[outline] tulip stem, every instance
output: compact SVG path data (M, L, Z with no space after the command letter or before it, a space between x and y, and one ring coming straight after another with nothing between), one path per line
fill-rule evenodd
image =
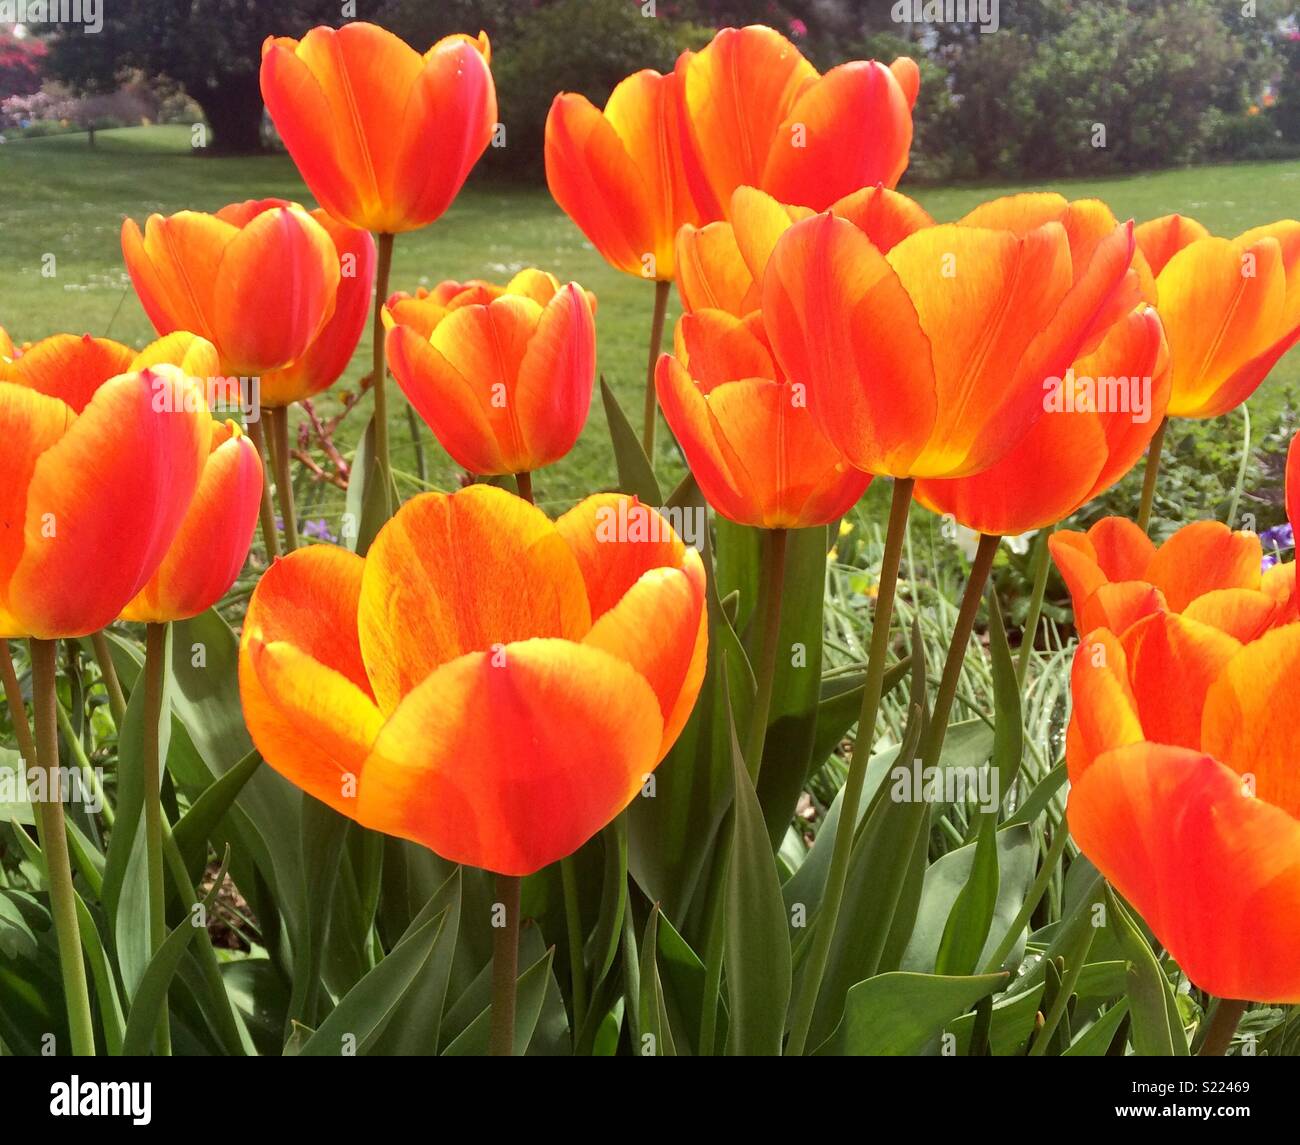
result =
M57 641L32 639L29 645L31 651L35 724L36 760L29 762L29 770L44 771L45 787L42 799L37 802L38 839L45 859L52 919L57 937L65 1004L73 1054L77 1056L95 1056L94 1028L80 937L76 898L67 843L63 807L57 793L61 791L59 768L57 673Z
M1230 1047L1236 1032L1238 1025L1248 1006L1248 1001L1225 998L1220 998L1217 1003L1212 1014L1205 1038L1197 1056L1224 1056Z
M289 446L288 407L277 407L264 410L265 416L269 419L271 428L270 441L275 474L276 490L284 526L286 551L292 553L298 548L298 536L295 504L291 473L291 459Z
M815 928L801 988L792 1017L787 1055L796 1056L804 1053L843 898L859 809L881 700L899 568L905 539L914 482L912 478L895 478L871 636L862 704L824 893Z
M1041 531L1037 539L1033 562L1033 582L1030 600L1022 632L1022 638L1016 662L1016 676L1018 685L1022 690L1031 658L1041 614L1050 567L1049 539L1053 525Z
M784 529L768 530L765 558L766 568L765 605L756 681L756 693L745 745L744 758L752 781L757 785L762 763L778 656L788 532Z
M1164 418L1161 422L1151 440L1148 450L1137 523L1144 532L1148 532L1161 456L1164 438L1168 427L1168 419Z
M520 918L521 878L497 874L495 878L496 907L503 909L504 917L498 927L494 918L491 1009L490 1018L490 1055L495 1056L513 1056L514 1050L515 1016Z
M382 315L387 297L392 261L395 235L381 232L377 237L378 245L378 258L373 328L372 383L374 394L374 442L379 475L385 491L385 499L389 498L392 484L389 438L386 381L385 335Z
M535 504L534 497L531 472L519 472L515 476L518 494L519 497L531 504Z
M265 434L262 425L262 418L265 411L259 411L259 418L247 420L246 426L249 436L263 462L263 483L260 510L260 524L267 555L268 564L281 555L271 490L272 465Z
M144 671L145 701L143 732L143 796L149 893L150 943L151 955L156 955L167 936L165 893L166 889L161 800L160 724L163 714L163 697L168 627L165 623L149 623L146 627L146 650ZM165 995L160 1006L155 1044L159 1055L171 1055L170 1031L167 1001Z
M0 673L3 677L3 686L16 740L23 763L30 768L37 765L36 748L28 720L19 682L8 641L3 639L4 655L0 659Z
M667 307L672 281L666 280L656 282L655 297L650 339L644 409L643 436L642 441L645 452L653 469L656 427L657 405L655 382L656 365L661 351Z
M123 725L126 709L126 701L112 656L111 649L105 631L100 630L91 635L92 647L108 697L110 711L119 732Z
M560 860L561 874L570 964L573 1013L573 1028L575 1032L581 1029L585 1020L587 991L584 952L584 933L581 921L579 892L575 856L569 855Z

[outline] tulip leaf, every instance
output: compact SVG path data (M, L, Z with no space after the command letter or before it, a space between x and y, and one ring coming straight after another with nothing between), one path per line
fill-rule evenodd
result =
M662 494L651 462L646 453L639 437L622 410L612 389L602 375L600 382L601 395L615 458L620 491L637 497L643 504L657 508L662 505Z
M725 939L724 958L729 1016L727 1052L733 1056L780 1055L792 982L792 962L790 932L774 856L757 794L747 771L729 709L727 713L732 750L732 776L734 788L732 846L726 874L724 916Z
M658 958L663 990L673 1022L682 1031L691 1052L697 1052L700 1044L700 1030L706 984L706 969L703 962L664 914L660 913L657 930ZM726 1030L727 1008L719 998L717 1012L721 1028Z
M321 976L321 968L330 924L331 908L349 821L333 809L308 795L304 795L299 823L304 875L306 880L304 941L295 946L289 1020L314 1026L318 1019L316 1008Z
M842 1019L830 1037L814 1052L819 1055L862 1056L906 1056L918 1053L929 1042L943 1034L949 1024L1006 983L1006 973L974 976L949 976L890 971L857 983L848 991Z
M372 414L358 444L354 458L347 492L341 537L345 545L363 557L381 528L392 516L400 501L393 485L384 483L377 459L375 441L375 420Z
M627 905L627 860L628 850L626 817L621 815L601 832L604 855L604 868L599 915L596 927L586 945L586 956L594 971L592 978L593 988L598 988L608 974L616 957L621 930L623 913Z
M1063 761L1041 778L1015 812L1006 821L1007 826L1033 823L1047 808L1053 798L1065 783L1068 777L1066 766Z
M865 684L865 670L822 679L815 723L815 735L811 758L812 767L816 767L829 758L859 718ZM907 678L911 670L911 659L909 655L889 666L885 672L882 695L887 695Z
M1074 1038L1071 1044L1063 1051L1062 1056L1103 1056L1107 1054L1110 1046L1123 1020L1129 1014L1129 1000L1123 997L1089 1026Z
M1107 916L1128 962L1127 990L1132 1018L1131 1034L1134 1052L1141 1056L1188 1056L1188 1045L1170 982L1142 933L1114 891L1107 885L1106 892Z
M552 967L555 947L549 947L541 958L534 962L518 977L516 1002L514 1056L522 1056L526 1054L538 1025L552 982ZM490 1005L479 1013L474 1021L443 1050L443 1056L485 1056L489 1049L491 1010Z
M206 923L207 913L216 899L225 880L229 857L228 850L209 892L166 937L150 960L132 998L121 1050L122 1056L140 1056L147 1053L157 1031L160 1014L169 989L187 949L197 932L202 931L207 942Z
M641 1056L676 1056L676 1049L667 1012L658 966L658 944L657 929L661 911L657 904L651 910L642 943L639 980L640 992L638 1001L640 1034L636 1052Z
M237 765L216 780L199 795L173 829L173 837L181 853L192 882L198 882L207 858L207 841L246 783L262 762L261 756L255 750L249 752Z
M994 737L991 765L998 779L997 793L1003 806L1019 772L1022 760L1024 741L1021 691L1005 630L1002 614L994 585L989 583L986 598L989 620L989 648L994 705Z
M997 906L1000 886L996 809L980 813L980 822L969 874L952 905L939 944L935 968L937 974L971 974L979 965Z
M781 617L775 675L761 770L757 787L772 846L776 847L794 817L796 806L813 765L823 761L814 757L820 708L823 635L823 605L826 576L827 529L822 527L789 531L787 535L784 588L780 604ZM770 535L763 542L771 544Z

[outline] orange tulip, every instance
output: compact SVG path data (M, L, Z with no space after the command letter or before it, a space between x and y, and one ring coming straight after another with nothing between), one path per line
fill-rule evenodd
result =
M815 425L799 390L776 368L759 313L744 321L720 310L703 310L683 316L677 330L675 356L664 355L659 359L656 382L660 405L707 500L725 517L737 523L771 529L800 528L823 525L843 515L859 500L871 477L852 468Z
M263 467L257 450L234 421L213 424L210 450L184 520L156 572L121 614L124 620L161 623L193 617L215 605L230 588L244 565L257 523L263 488Z
M215 215L187 211L168 217L150 215L143 234L133 219L123 221L122 244L127 268L145 311L160 334L190 330L217 347L223 372L253 377L289 366L304 355L324 330L335 310L341 272L339 252L331 235L300 207L234 204Z
M16 355L16 350L14 344L6 330L0 326L0 359L7 359L12 360Z
M557 203L612 266L627 273L666 282L675 276L674 238L681 225L700 221L682 163L680 79L645 69L621 81L612 92L602 113L586 97L572 93L558 93L548 115L545 133L545 161L548 185Z
M1061 531L1048 538L1052 556L1071 594L1077 628L1082 634L1104 627L1120 633L1147 615L1167 609L1214 627L1242 641L1252 640L1269 628L1296 619L1293 566L1276 566L1262 573L1262 547L1256 533L1232 531L1217 521L1199 521L1183 527L1157 549L1137 525L1125 518L1109 517L1097 522L1086 533Z
M340 276L333 313L306 350L290 365L263 373L260 378L259 397L261 406L271 408L286 406L324 391L340 378L349 364L366 328L373 296L377 254L375 241L369 232L340 223L321 208L309 213L333 240L340 266ZM247 215L240 225L269 209L295 206L283 200L270 199L231 205L217 215L235 222L237 214Z
M1300 1001L1300 963L1294 955L1300 939L1300 789L1287 745L1295 738L1291 702L1300 665L1300 623L1280 627L1245 645L1217 629L1184 616L1159 611L1136 623L1121 638L1104 628L1092 633L1077 652L1072 675L1073 711L1066 745L1070 779L1069 826L1084 853L1136 908L1196 985L1221 997L1286 1003Z
M1300 221L1286 220L1250 230L1231 240L1210 236L1202 226L1175 214L1147 222L1136 230L1139 244L1156 273L1157 305L1169 337L1173 361L1173 388L1168 410L1169 416L1207 418L1226 413L1249 397L1277 362L1300 338Z
M998 229L962 224L925 227L901 239L885 254L849 220L825 214L795 222L776 242L764 275L761 310L776 358L786 377L805 385L813 419L853 466L866 472L907 478L957 478L987 470L1023 438L1044 413L1044 380L1065 377L1066 368L1100 341L1099 316L1121 314L1138 300L1131 226L1116 225L1094 242L1072 244L1070 231L1058 220ZM1088 258L1074 261L1077 250L1087 250Z
M363 22L352 22L339 29L315 27L300 40L269 37L262 48L261 88L268 110L285 145L316 200L341 223L380 233L401 233L425 226L444 214L492 138L498 116L488 37L447 36L421 55L388 30Z
M454 460L473 474L527 473L557 461L573 447L587 417L595 375L595 329L591 297L574 282L562 287L553 276L534 270L521 272L507 287L484 303L491 290L477 287L467 291L439 290L424 299L395 295L384 313L388 362L397 383Z
M330 545L311 546L274 563L253 593L241 641L240 684L245 716L254 741L270 765L306 791L364 826L421 843L447 859L510 875L526 875L573 852L628 805L680 733L700 689L706 658L705 580L702 562L653 511L621 495L592 496L553 524L539 509L495 487L477 485L450 495L427 493L408 501L382 529L365 559Z
M135 357L127 347L104 339L58 335L34 344L20 358L0 363L0 503L0 636L48 639L85 636L109 624L149 581L169 550L186 515L208 452L212 425L203 386L190 375L217 359L211 347L188 338L167 339Z
M698 208L706 222L723 218L735 188L746 185L763 189L781 201L820 210L866 185L895 186L906 168L912 139L911 109L919 87L919 72L914 61L901 57L889 67L866 61L847 62L821 76L790 41L766 26L722 29L702 51L682 53L675 70L681 85L685 131L683 156L685 170Z

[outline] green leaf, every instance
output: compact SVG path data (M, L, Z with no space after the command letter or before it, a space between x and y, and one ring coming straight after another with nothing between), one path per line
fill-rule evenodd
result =
M651 909L641 948L639 1011L640 1045L636 1048L642 1056L676 1056L676 1050L667 1013L657 962L658 949L657 928L660 912L657 904Z
M1128 962L1127 990L1132 1018L1132 1040L1134 1052L1140 1056L1188 1056L1188 1046L1171 985L1145 938L1113 890L1107 885L1106 892L1108 918Z
M935 968L938 974L970 975L977 967L988 936L997 904L1000 880L997 840L997 814L995 810L981 813L979 831L969 875L952 906L940 941Z
M421 978L435 961L448 919L449 907L426 918L422 916L417 926L345 996L299 1050L299 1056L335 1056L366 1053L384 1031L394 1016L405 1009L408 997L415 991Z
M944 1033L950 1023L1007 982L1007 974L971 976L943 976L891 971L855 984L847 994L843 1017L830 1038L815 1051L817 1055L862 1056L904 1056L918 1053L927 1043Z
M837 675L822 682L816 718L815 736L811 759L814 766L824 762L844 739L859 717L866 675L864 671ZM881 696L887 695L896 687L907 679L911 669L911 657L904 657L886 669Z
M318 1019L317 1008L322 962L331 921L331 910L346 835L350 821L333 809L310 796L304 796L300 824L303 872L306 879L306 941L296 946L294 953L294 971L289 1013L289 1021L315 1026Z
M639 437L622 410L613 391L602 375L600 382L601 395L614 453L619 482L619 491L638 497L643 504L658 508L662 503L662 494L651 463L647 457Z
M1053 798L1065 783L1068 778L1066 766L1063 761L1041 778L1015 813L1006 820L1006 825L1027 824L1034 822L1047 808Z
M382 479L375 451L375 421L373 413L358 444L351 471L352 475L345 501L345 525L342 536L344 544L360 555L365 555L378 532L392 516L400 501L396 489L391 485L386 485Z
M256 751L251 751L234 767L219 778L200 794L173 829L173 837L181 853L192 882L198 882L206 863L209 837L227 812L246 783L262 762L261 757Z
M1022 763L1024 741L1021 693L994 584L990 583L987 590L986 601L989 618L989 647L994 704L994 741L992 753L992 765L998 777L998 791L1003 802L1011 790Z
M1075 1038L1068 1048L1064 1050L1062 1056L1105 1056L1124 1018L1129 1012L1129 1000L1124 998L1114 1005Z
M726 876L724 961L729 1013L728 1053L735 1056L780 1055L791 989L792 963L789 927L773 852L760 805L745 765L732 721L730 730L734 792L732 847Z
M551 984L554 947L549 947L543 956L520 975L517 981L516 1017L514 1055L521 1056L526 1054L538 1025ZM474 1020L443 1052L443 1056L485 1056L489 1049L490 1027L490 1006L482 1010Z
M132 998L121 1050L123 1056L139 1056L147 1054L157 1030L162 1006L187 948L197 932L203 929L205 942L207 938L205 927L195 924L203 919L218 895L225 878L229 856L227 852L209 892L197 906L197 911L189 914L169 933L149 962Z

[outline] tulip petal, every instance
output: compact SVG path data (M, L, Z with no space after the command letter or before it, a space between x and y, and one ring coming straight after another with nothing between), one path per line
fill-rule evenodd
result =
M1144 581L1118 581L1102 584L1088 596L1076 610L1076 627L1080 633L1088 634L1100 626L1121 634L1144 617L1168 608L1167 601L1159 589Z
M1198 596L1213 589L1234 588L1259 589L1261 581L1262 550L1257 534L1231 531L1221 521L1196 521L1180 529L1163 544L1152 558L1146 570L1146 579L1162 590L1172 611L1182 611Z
M1197 986L1219 996L1281 1003L1300 1001L1300 971L1293 953L1300 944L1300 823L1280 809L1244 794L1238 775L1208 755L1164 745L1142 744L1119 749L1098 759L1072 787L1068 809L1069 828L1084 852L1135 908Z
M864 187L838 200L829 207L830 212L851 222L866 234L876 248L886 254L896 245L911 234L935 224L930 215L915 201L900 193L880 185Z
M677 289L686 313L704 309L720 309L740 318L758 307L759 301L755 281L740 251L732 224L724 222L716 222L700 228L685 225L678 234L676 252Z
M131 369L133 352L127 347L112 340L58 333L29 347L22 356L8 363L0 363L0 381L9 381L62 401L76 413L82 412L102 383Z
M1277 622L1283 610L1283 603L1270 597L1266 592L1237 588L1210 590L1192 600L1180 614L1186 618L1207 624L1231 636L1241 643L1248 643L1257 639Z
M1136 227L1135 233L1139 248L1147 261L1153 274L1158 276L1172 257L1185 247L1196 241L1210 237L1210 231L1196 220L1176 214L1171 214L1142 223Z
M628 805L654 767L663 732L658 702L648 682L623 661L601 650L554 639L536 639L506 645L499 659L488 653L471 653L444 664L406 696L384 726L363 768L357 817L364 825L421 843L446 859L509 875L527 875L575 851Z
M360 642L368 674L381 709L388 714L438 666L471 651L484 651L533 637L560 637L579 641L590 628L591 618L581 572L568 545L540 510L502 489L478 484L449 496L430 492L414 498L380 530L367 556L359 612Z
M525 468L535 470L559 460L572 448L582 430L588 414L595 379L596 339L594 320L586 293L572 282L561 290L542 310L519 365L514 391L516 411L528 447Z
M1097 757L1115 748L1143 741L1144 736L1136 698L1129 680L1127 657L1121 640L1110 630L1104 627L1090 633L1076 650L1071 669L1072 710L1067 745L1067 760L1071 781L1076 782Z
M166 218L156 214L148 218L143 236L134 220L125 219L120 237L126 266L142 305L159 336L183 330L199 335L220 348L220 341L210 320L223 254L238 228L225 220L193 211L183 211Z

